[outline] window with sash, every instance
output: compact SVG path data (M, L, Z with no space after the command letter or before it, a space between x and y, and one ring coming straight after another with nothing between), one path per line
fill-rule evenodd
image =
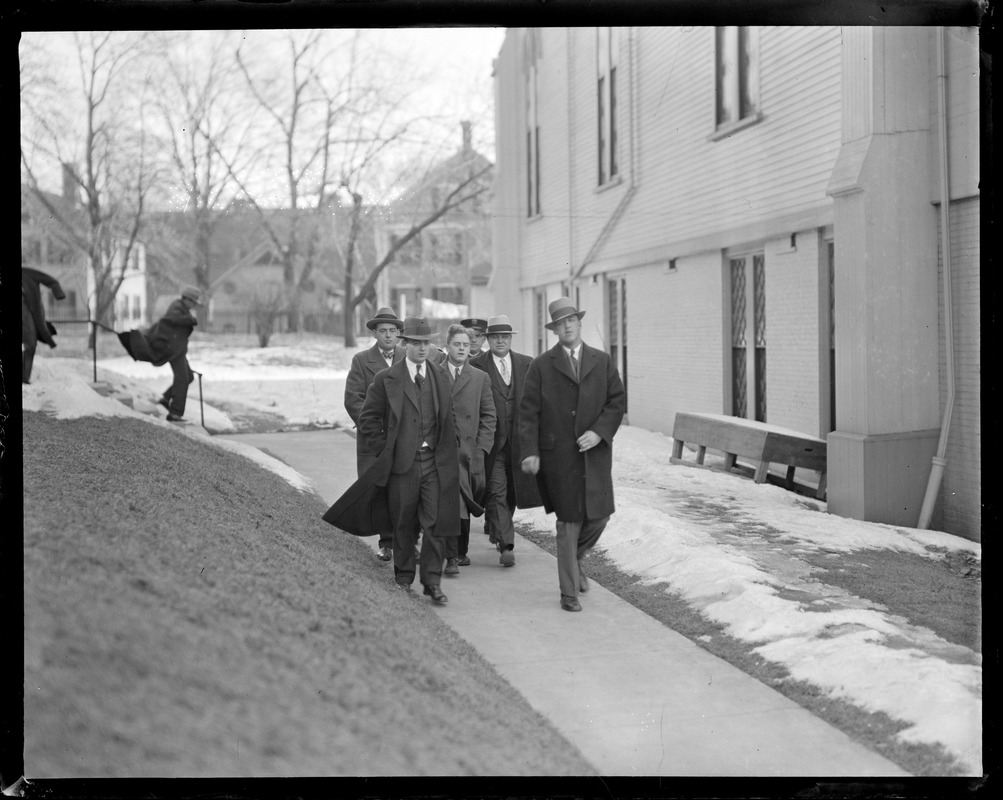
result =
M715 28L716 76L716 115L715 124L717 129L728 129L738 124L759 119L759 38L757 28L729 26Z
M597 29L596 45L597 53L597 81L598 165L598 184L603 185L615 178L619 173L618 154L618 138L617 77L619 57L619 39L617 28L601 27Z

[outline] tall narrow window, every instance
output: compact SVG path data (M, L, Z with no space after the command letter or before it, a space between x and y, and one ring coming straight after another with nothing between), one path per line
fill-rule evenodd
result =
M617 76L619 57L619 38L616 28L600 27L597 31L597 74L596 78L597 94L597 138L598 184L603 185L618 175L618 145Z
M717 27L716 32L716 127L725 127L757 116L759 111L758 83L759 79L758 29L747 27Z
M527 216L531 217L540 214L540 147L539 143L540 129L537 97L538 89L538 61L541 55L540 30L533 28L526 31L524 55L524 66L526 75L527 121L526 135L527 197Z
M546 295L544 290L540 289L535 291L535 316L536 354L538 355L543 353L546 347L546 342L545 325L547 321L545 315Z

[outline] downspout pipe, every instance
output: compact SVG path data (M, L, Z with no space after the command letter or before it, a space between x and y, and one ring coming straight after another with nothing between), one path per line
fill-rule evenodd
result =
M945 53L946 33L944 27L938 27L936 34L938 101L938 120L940 172L940 199L942 270L947 382L947 396L941 426L937 452L932 461L931 471L917 527L921 529L929 528L947 461L945 457L955 398L955 377L952 284L952 267L950 241L950 193L948 159L946 79L946 57Z

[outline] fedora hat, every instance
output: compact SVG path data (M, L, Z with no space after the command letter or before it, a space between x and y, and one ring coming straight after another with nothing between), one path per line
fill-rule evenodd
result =
M477 318L468 318L460 321L461 325L467 328L472 328L481 332L486 330L488 323L485 319Z
M489 318L486 330L487 335L502 333L507 334L513 334L518 332L513 329L507 315L497 315Z
M181 292L181 297L189 300L201 306L202 303L200 290L196 287L192 286L185 286Z
M403 322L398 318L392 308L388 307L380 307L373 319L366 321L366 326L369 330L373 330L381 323L391 323L395 325L399 328L403 327Z
M422 317L406 317L403 324L403 329L400 338L421 341L429 341L439 335L437 332L433 332L426 319Z
M585 311L581 311L577 309L571 299L567 297L560 297L549 304L548 308L552 321L544 326L553 331L556 323L570 316L577 315L580 319L585 315Z

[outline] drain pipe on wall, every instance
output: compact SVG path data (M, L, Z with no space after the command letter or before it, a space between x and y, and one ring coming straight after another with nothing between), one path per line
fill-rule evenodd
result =
M921 529L929 528L944 471L947 463L945 456L955 397L954 333L953 328L953 304L951 292L952 276L950 238L950 193L948 161L946 82L945 28L937 28L938 115L941 198L940 206L941 226L941 247L943 262L943 290L947 383L947 395L937 451L932 460L932 467L917 527Z

